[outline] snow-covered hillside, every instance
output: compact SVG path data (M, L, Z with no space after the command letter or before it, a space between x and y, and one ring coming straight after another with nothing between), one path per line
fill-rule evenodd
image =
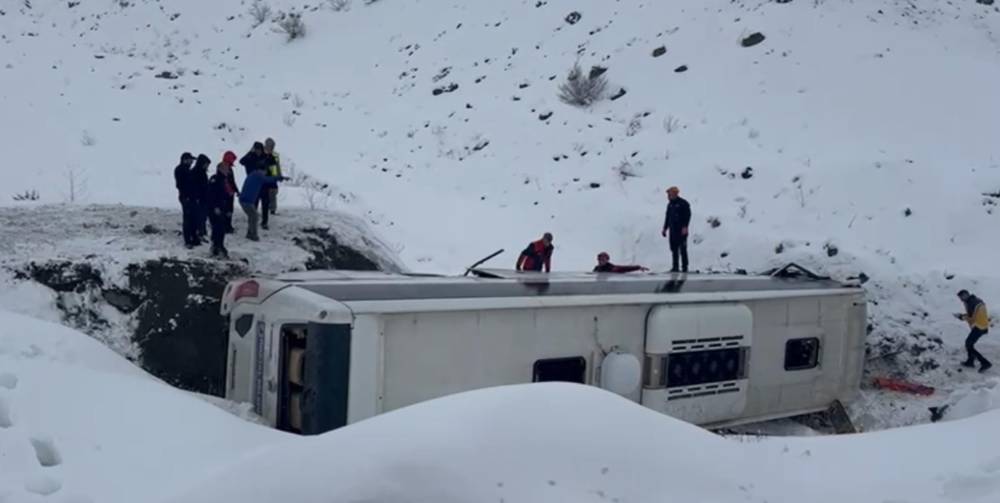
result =
M490 265L511 266L520 248L546 230L556 234L555 268L588 269L600 249L611 252L613 260L665 268L669 260L660 233L665 186L678 184L695 209L692 243L694 268L759 271L794 259L840 277L865 273L872 303L871 369L917 375L945 390L981 379L955 373L965 327L949 315L959 308L954 292L967 287L994 303L1000 296L996 273L991 272L1000 176L996 155L1000 12L974 1L882 0L855 2L689 0L656 2L556 0L495 1L383 0L335 12L328 2L269 1L273 18L293 10L303 14L307 36L289 43L270 20L255 28L248 0L75 2L36 0L5 5L0 16L0 104L5 120L2 200L37 190L40 202L108 202L176 206L170 171L181 151L206 152L216 161L227 148L243 153L254 140L273 135L288 166L309 189L285 187L283 204L331 206L365 217L413 270L452 272L501 247L508 250ZM558 86L573 63L606 67L610 94L627 93L580 110L558 100ZM906 423L926 420L925 408L861 402L858 417L888 406ZM1000 348L988 338L981 343L987 356L1000 356ZM760 31L764 42L745 48L741 40Z
M241 420L193 396L156 381L84 334L36 320L0 311L0 502L114 503L328 501L431 502L506 501L619 501L794 502L806 499L820 503L908 501L933 502L992 502L1000 493L997 454L1000 438L993 434L999 411L942 424L851 436L802 439L723 438L642 407L597 388L555 383L494 388L450 396L392 412L318 437L297 437Z

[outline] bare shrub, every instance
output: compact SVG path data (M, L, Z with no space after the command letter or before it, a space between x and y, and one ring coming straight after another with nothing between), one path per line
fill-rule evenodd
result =
M40 195L36 190L25 191L25 192L13 195L12 199L19 202L24 201L36 201L40 199Z
M252 20L254 28L261 25L269 20L272 14L272 10L269 5L260 0L255 0L251 6L248 12Z
M281 18L278 22L278 27L288 38L288 42L305 37L306 33L306 27L301 14L292 11L291 13L283 14Z
M89 147L93 146L97 144L97 140L90 132L85 130L82 134L81 139L81 144L84 146Z
M349 0L328 0L329 5L333 11L338 12L349 10L351 1Z
M569 72L566 81L559 85L559 99L571 106L586 107L603 98L607 87L607 80L603 73L595 75L584 73L578 62L573 65Z
M670 134L678 130L680 126L680 121L672 115L668 115L664 120L664 128L667 133Z
M85 198L88 193L88 181L89 179L87 170L76 166L69 166L66 171L67 191L64 195L68 203L75 203Z

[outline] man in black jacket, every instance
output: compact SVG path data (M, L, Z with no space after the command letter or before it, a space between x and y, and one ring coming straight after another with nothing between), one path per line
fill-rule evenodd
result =
M667 238L669 232L669 240L672 257L672 268L670 272L678 272L678 263L680 260L681 271L687 272L689 264L687 248L687 240L689 233L689 226L691 218L691 211L689 203L679 196L679 187L673 186L666 190L669 201L666 212L665 220L661 235Z
M265 170L269 167L268 158L264 151L264 145L260 142L255 142L252 147L251 150L240 159L240 164L244 166L247 176L258 169Z
M206 208L211 227L212 256L220 256L228 259L228 251L224 245L225 236L231 225L231 215L227 213L233 205L230 184L231 171L227 171L227 165L220 164L215 174L209 179L206 194Z
M191 167L195 159L192 154L185 152L181 157L179 165L175 167L174 173L175 183L178 193L178 198L181 205L183 218L182 229L185 245L189 248L199 245L196 230L196 218L197 208L195 199L192 197L191 176Z
M208 176L207 171L212 161L204 154L200 154L197 158L189 174L190 191L195 207L195 231L198 237L199 245L200 241L207 238L207 232L206 223L208 216L208 211L206 205L206 201L208 186Z

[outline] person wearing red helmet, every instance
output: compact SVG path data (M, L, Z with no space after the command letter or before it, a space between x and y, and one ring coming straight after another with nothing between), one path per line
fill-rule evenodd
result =
M225 235L232 230L232 215L234 204L234 195L238 193L232 168L237 156L229 150L223 156L222 162L218 164L216 172L209 180L207 198L207 210L212 229L211 234L212 247L211 252L213 256L228 258L228 252L224 244Z
M227 180L225 187L226 192L228 196L225 201L226 203L224 214L226 218L225 223L225 234L231 234L235 232L232 222L234 211L234 198L239 195L239 189L235 177L234 167L237 160L237 155L231 151L227 151L223 156L223 160L217 167L217 173L221 173L225 175Z

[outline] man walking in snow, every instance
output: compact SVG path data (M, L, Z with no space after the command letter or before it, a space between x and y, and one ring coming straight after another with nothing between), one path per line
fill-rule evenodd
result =
M272 177L279 177L283 176L280 161L280 156L274 149L276 144L272 138L267 138L264 144L264 151L269 165L266 174ZM262 197L263 201L262 206L266 205L271 215L276 214L278 189L278 183L266 185L266 190ZM263 219L263 227L267 229L267 220L266 216L267 210L262 210L266 213Z
M970 332L965 341L965 346L968 356L962 365L974 369L976 362L980 363L979 372L984 373L993 365L974 347L980 338L988 333L989 325L989 319L985 303L976 296L963 289L957 293L966 311L958 316L970 326Z
M206 207L211 225L212 256L220 256L228 259L228 251L224 245L224 240L231 223L231 210L233 203L233 196L229 186L230 182L231 168L227 174L227 168L231 167L232 161L227 165L224 161L218 165L216 173L209 179L206 194ZM231 157L235 162L235 153ZM227 151L227 155L232 153Z
M553 238L552 233L546 232L541 239L530 243L521 253L516 264L516 271L542 271L543 267L546 273L550 272L551 266L551 258L554 248L552 244Z
M239 190L237 186L233 169L237 158L236 154L230 150L224 153L222 162L217 167L217 172L223 174L226 180L225 189L227 197L224 201L224 212L225 233L228 234L234 233L232 221L234 210L234 196L239 196Z
M206 201L208 186L208 176L207 171L212 161L205 154L200 154L197 158L189 173L190 192L194 203L195 213L195 231L198 237L199 245L202 240L207 238L207 232L206 223L209 215L207 210Z
M636 271L648 271L648 268L638 265L616 265L610 262L610 255L606 252L600 252L597 257L598 264L594 267L593 272L598 273L626 273Z
M679 196L679 187L673 186L666 190L669 201L666 212L663 228L661 233L663 237L668 237L672 256L672 268L670 272L678 272L679 261L681 271L687 272L689 265L687 247L687 240L689 233L689 226L692 214L689 203Z
M182 230L185 246L190 249L200 244L196 231L196 218L197 208L195 200L192 196L191 183L191 167L195 159L191 153L186 152L181 155L180 163L175 167L174 174L176 188L178 192L178 197L182 210Z
M265 169L261 167L251 172L244 181L242 189L240 192L239 199L241 205L248 218L248 228L246 238L255 241L259 241L258 229L257 228L259 216L257 206L261 193L264 188L265 184L271 182L276 183L284 179L284 177L268 177L265 173Z

